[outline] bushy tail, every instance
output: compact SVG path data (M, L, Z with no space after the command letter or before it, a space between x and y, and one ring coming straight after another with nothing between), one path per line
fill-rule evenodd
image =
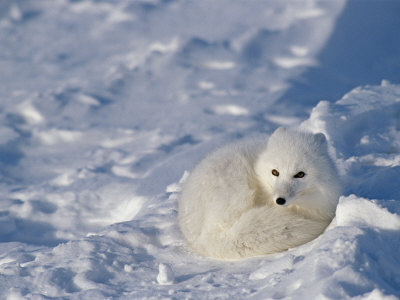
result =
M330 223L326 221L308 219L292 213L288 208L270 207L263 206L254 208L242 214L238 220L229 228L206 228L199 237L198 239L192 242L192 246L201 254L222 259L234 259L269 254L283 251L300 245L310 241L319 236Z

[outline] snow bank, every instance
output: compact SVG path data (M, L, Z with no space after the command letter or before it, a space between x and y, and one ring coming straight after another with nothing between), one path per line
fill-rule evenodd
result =
M302 124L302 128L317 132L324 132L328 136L332 146L336 149L339 168L345 176L344 180L346 183L345 194L354 193L362 197L385 199L400 199L400 188L395 179L398 175L400 158L399 154L400 144L399 122L400 118L399 108L400 104L398 86L383 81L381 87L363 87L357 88L347 94L343 98L333 105L322 100L313 110L309 119Z

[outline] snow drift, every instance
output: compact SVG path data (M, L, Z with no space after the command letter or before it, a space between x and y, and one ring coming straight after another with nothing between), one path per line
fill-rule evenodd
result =
M399 294L400 272L399 238L400 222L399 190L396 185L396 179L399 175L399 135L400 87L384 82L382 86L363 87L355 89L334 104L321 101L313 110L309 118L301 126L313 131L324 131L334 149L339 169L343 175L346 190L338 206L336 214L336 225L314 241L283 253L235 262L220 262L200 257L192 253L185 245L176 223L176 207L180 184L172 184L132 221L113 225L101 232L82 239L62 243L52 249L11 242L1 244L1 290L6 294L23 296L44 295L54 297L60 296L141 298L180 297L253 297L257 299L290 297L294 299L315 298L342 299L354 297L365 299L397 299Z

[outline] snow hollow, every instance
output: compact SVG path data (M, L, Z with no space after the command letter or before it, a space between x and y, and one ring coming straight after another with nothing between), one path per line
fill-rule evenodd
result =
M355 1L241 1L125 0L3 0L0 7L0 298L9 299L214 299L400 299L400 291L400 110L399 59L396 18L392 15L400 8L396 1L369 2L365 10ZM223 262L198 256L187 247L177 226L177 201L183 181L199 160L210 151L226 143L246 137L271 134L279 125L325 133L344 184L344 189L337 208L335 225L314 241L282 253L238 261ZM340 43L344 28L363 30L364 18L366 14L374 21L365 25L371 47L365 47L365 40L354 40L354 47ZM338 52L348 68L337 68L333 56ZM362 62L376 61L371 76ZM390 45L381 48L378 41L390 41Z

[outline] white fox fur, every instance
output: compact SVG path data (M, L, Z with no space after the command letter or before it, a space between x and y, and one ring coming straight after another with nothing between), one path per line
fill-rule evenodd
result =
M185 183L179 202L179 224L183 234L192 248L200 254L221 259L233 259L260 255L283 251L310 241L320 235L333 219L340 192L339 178L335 167L328 153L325 135L291 131L279 127L272 135L267 143L263 141L244 142L226 146L207 156L193 171ZM272 170L276 171L274 176Z

